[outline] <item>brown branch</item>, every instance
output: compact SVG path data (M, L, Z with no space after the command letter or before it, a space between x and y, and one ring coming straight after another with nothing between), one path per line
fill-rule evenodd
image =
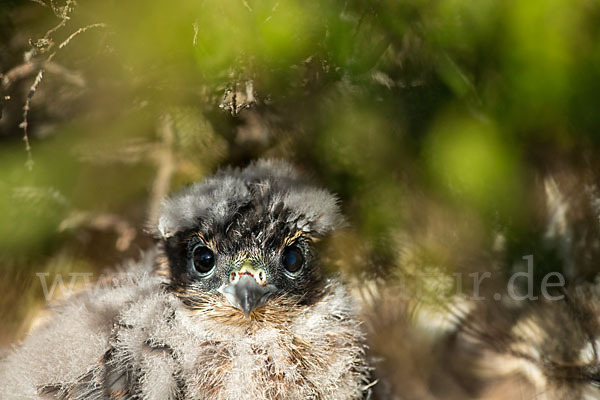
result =
M35 3L36 3L45 7L49 7L48 4L47 4L41 0L28 0Z
M45 64L45 68L48 73L62 77L64 81L72 85L82 88L86 87L86 81L80 73L74 72L63 66L57 63L53 62L49 62Z
M26 166L30 171L33 167L33 162L31 148L29 139L28 128L28 116L30 108L31 101L39 85L43 78L44 69L43 68L39 70L33 83L30 87L23 110L23 120L19 126L19 127L23 129L23 140L25 143L25 148L28 158L26 164Z
M23 129L23 138L25 145L28 159L26 165L30 171L33 167L33 162L28 130L28 113L29 115L31 101L39 85L43 78L43 74L51 61L56 56L57 52L69 44L71 40L80 34L85 32L90 29L100 27L106 27L106 24L102 23L96 23L80 28L71 34L67 39L60 43L57 50L52 53L43 61L39 62L41 65L34 81L29 90L23 110L23 120L19 126L19 127ZM63 20L54 28L47 32L46 36L44 38L49 44L50 48L53 44L52 40L46 37L64 25L68 19L67 11L65 11L65 15L63 15ZM67 2L67 6L71 4L71 2ZM4 83L4 76L2 80Z
M137 236L137 231L130 223L119 216L114 214L104 213L98 214L79 211L74 211L64 220L59 224L59 231L62 231L84 227L104 232L111 231L117 234L116 248L120 251L126 251Z
M68 21L68 17L64 17L55 27L47 31L44 37L44 39L50 40L50 35L58 30L64 26L65 26L67 21Z
M65 81L76 86L83 87L86 85L84 78L80 74L76 73L57 63L51 61L43 63L42 60L32 60L14 67L3 75L0 75L0 81L2 88L6 91L10 89L13 85L19 81L37 73L39 73L39 69L43 64L47 72L56 75L62 76Z
M2 86L4 90L10 89L11 86L16 82L20 80L28 77L39 71L40 62L36 60L37 61L29 61L19 65L11 69L2 76Z
M106 24L102 23L97 23L95 24L87 25L87 26L80 28L72 34L58 46L58 49L61 49L68 45L71 40L80 34L85 32L90 29L95 28L106 28Z
M175 162L173 153L174 133L173 119L170 114L166 114L160 120L158 127L158 133L161 139L161 143L156 157L158 165L158 169L156 177L154 181L149 206L149 223L152 227L157 225L160 212L161 203L163 199L167 194L169 190L171 179L175 169Z

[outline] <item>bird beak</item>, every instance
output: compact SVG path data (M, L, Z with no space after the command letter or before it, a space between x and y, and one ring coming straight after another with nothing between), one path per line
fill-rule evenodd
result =
M260 270L254 270L249 262L245 262L240 270L231 273L230 280L230 284L222 287L219 290L236 309L242 310L247 318L252 311L262 306L268 297L277 290L274 285L267 285L264 271Z

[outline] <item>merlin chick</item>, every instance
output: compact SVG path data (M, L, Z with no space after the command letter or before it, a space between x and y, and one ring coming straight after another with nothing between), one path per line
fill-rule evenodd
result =
M8 399L356 399L367 397L368 373L363 338L355 306L341 282L322 275L313 243L340 225L341 220L336 199L330 193L309 185L288 165L282 162L260 161L242 170L229 169L189 187L164 203L157 231L160 243L139 262L129 267L124 278L115 277L109 286L79 294L63 302L46 324L31 333L20 346L0 362L0 393Z

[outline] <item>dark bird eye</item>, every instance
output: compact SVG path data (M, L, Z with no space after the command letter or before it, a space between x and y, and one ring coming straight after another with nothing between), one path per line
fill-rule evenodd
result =
M282 263L285 269L289 272L294 273L300 270L304 262L304 257L302 253L298 248L294 246L290 246L285 248L282 255Z
M214 253L207 247L203 245L198 245L193 249L192 256L192 264L194 268L198 273L203 274L207 274L214 268L215 264L215 260Z

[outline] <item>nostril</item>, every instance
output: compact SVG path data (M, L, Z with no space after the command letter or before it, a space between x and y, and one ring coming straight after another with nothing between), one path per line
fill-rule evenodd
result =
M266 282L266 273L262 270L260 270L259 269L257 279L258 277L258 283L262 285L264 285Z

